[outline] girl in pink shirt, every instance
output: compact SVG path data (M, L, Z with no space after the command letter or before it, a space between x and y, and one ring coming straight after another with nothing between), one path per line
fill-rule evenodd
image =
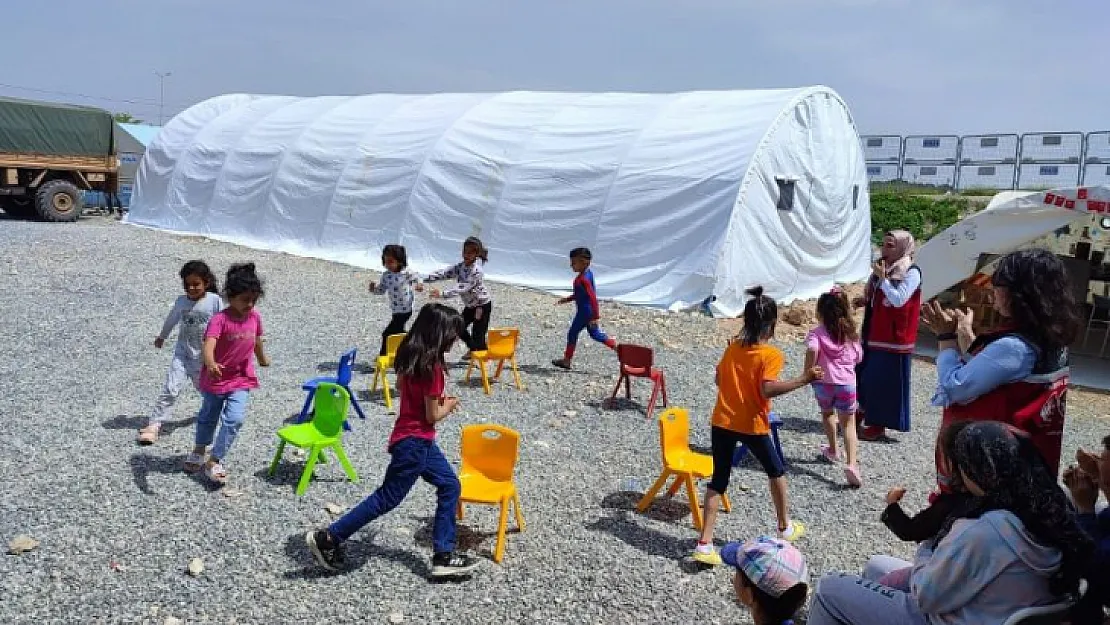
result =
M812 385L821 412L828 443L821 448L821 454L828 461L838 464L840 457L837 445L837 420L843 433L847 459L844 470L846 479L851 486L860 487L862 480L858 465L858 443L855 421L857 404L855 368L862 358L862 350L851 307L846 295L839 287L834 287L830 292L822 294L818 300L816 313L820 324L807 335L806 369L818 364L825 373L824 378Z
M203 366L198 383L204 400L196 418L195 448L186 459L185 468L186 472L197 472L203 468L208 479L221 485L227 482L228 473L222 464L243 423L250 390L258 388L258 380L253 366L252 355L263 368L270 365L263 348L263 328L261 316L253 309L264 291L253 262L231 266L227 273L224 293L228 306L212 317L205 332L203 347Z

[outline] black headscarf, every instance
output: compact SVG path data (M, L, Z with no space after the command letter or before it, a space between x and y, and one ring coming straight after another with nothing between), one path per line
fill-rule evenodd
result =
M1051 581L1051 590L1059 595L1077 593L1080 580L1094 547L1093 542L1081 529L1065 493L1059 486L1029 437L999 422L983 421L970 424L956 437L952 461L966 479L972 481L982 489L984 496L970 498L966 504L949 516L936 538L937 544L947 535L955 521L961 518L977 518L991 510L1005 510L1015 515L1039 543L1058 549L1062 554L1061 569Z

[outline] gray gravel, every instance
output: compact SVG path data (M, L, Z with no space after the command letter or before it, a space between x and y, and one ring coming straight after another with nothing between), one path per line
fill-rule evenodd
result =
M615 380L613 356L584 337L575 373L556 372L546 363L561 352L570 309L553 307L553 297L495 285L494 325L519 324L526 335L520 356L527 392L501 384L488 399L479 389L459 387L463 410L442 424L439 439L449 458L456 462L461 425L498 421L523 433L518 479L528 529L510 536L503 564L490 561L497 511L472 506L460 528L461 543L486 558L477 576L467 583L431 585L426 579L434 492L421 484L400 508L372 525L352 542L353 570L341 576L320 575L301 543L301 533L328 521L325 504L353 505L376 486L389 460L384 450L392 418L377 399L366 399L367 421L355 420L345 446L363 482L346 484L335 462L324 466L304 497L293 495L300 466L289 460L273 480L263 474L275 448L274 431L301 406L300 383L353 344L373 353L389 310L384 300L364 294L369 271L130 227L105 218L89 218L73 225L0 221L0 482L0 536L5 544L21 533L42 542L34 552L0 557L0 623L162 623L172 616L187 623L342 622L446 622L749 623L747 613L732 601L727 570L699 570L686 560L695 536L682 496L637 515L633 489L646 487L658 472L657 427L632 405L606 411L597 407ZM171 353L150 344L179 288L177 269L193 256L207 259L221 275L230 262L254 259L269 286L261 307L274 366L264 371L240 437L227 461L236 497L228 497L179 471L191 443L198 395L189 388L175 409L176 427L154 447L138 448L133 440L161 383ZM911 547L896 542L877 520L886 488L899 482L909 487L908 507L919 507L931 482L932 446L939 413L927 405L934 370L924 363L915 367L915 430L892 443L863 445L864 488L846 491L840 471L816 459L821 429L808 390L776 400L784 418L793 514L810 528L801 543L815 576L830 570L857 570L872 552L909 556ZM707 416L714 402L713 370L721 347L711 319L606 305L602 326L622 339L656 346L673 402L692 409L695 444L708 446ZM775 529L765 478L752 465L734 472L733 514L722 515L717 535L723 539L748 537ZM1082 416L1070 421L1065 446L1092 445L1109 429L1106 422ZM791 372L801 366L801 346L784 344ZM205 570L194 578L186 570L194 557L203 559ZM636 397L646 403L647 386L637 385ZM365 389L370 376L359 375L355 388Z

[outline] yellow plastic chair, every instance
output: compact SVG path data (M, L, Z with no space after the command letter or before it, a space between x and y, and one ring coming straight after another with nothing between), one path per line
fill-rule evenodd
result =
M487 350L473 352L466 373L466 381L470 381L473 369L477 368L480 373L485 394L491 394L491 386L486 366L486 362L496 362L497 366L492 380L498 380L502 372L505 362L509 362L516 385L519 390L524 389L520 376L515 356L515 352L519 341L520 333L519 328L495 328L488 331Z
M464 503L471 503L501 506L497 538L493 560L499 564L503 558L510 503L514 509L518 532L524 532L525 525L513 476L519 452L519 433L507 427L493 424L468 425L462 429L461 448L461 467L458 475L461 485L461 492L456 515L461 520L464 514Z
M316 389L314 397L315 409L313 418L310 422L291 425L282 428L276 433L280 440L278 448L271 463L268 474L273 476L282 458L285 446L289 444L309 451L306 463L296 490L296 495L303 495L309 484L317 462L326 462L325 451L331 449L336 456L349 479L354 483L358 483L358 475L350 463L344 451L341 440L343 424L346 418L351 399L346 389L334 383L320 383Z
M689 419L687 410L683 408L669 408L658 417L663 468L662 474L637 504L637 510L642 513L648 509L653 502L657 494L672 476L676 478L667 492L668 497L673 496L685 484L694 526L700 531L703 525L702 513L694 480L711 477L713 472L713 457L692 451L689 447ZM724 512L731 512L731 504L727 494L721 493Z
M374 375L370 390L372 394L377 389L379 382L382 386L386 408L393 410L390 388L391 386L387 376L388 371L393 367L397 351L406 334L401 333L388 336L386 340L386 347L387 351L386 355L377 357Z

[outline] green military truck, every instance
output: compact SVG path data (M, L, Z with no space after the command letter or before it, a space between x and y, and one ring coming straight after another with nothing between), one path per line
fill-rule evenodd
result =
M94 108L0 97L0 208L11 216L59 222L75 222L82 214L84 191L118 192L118 163L115 147L113 118L109 112Z

